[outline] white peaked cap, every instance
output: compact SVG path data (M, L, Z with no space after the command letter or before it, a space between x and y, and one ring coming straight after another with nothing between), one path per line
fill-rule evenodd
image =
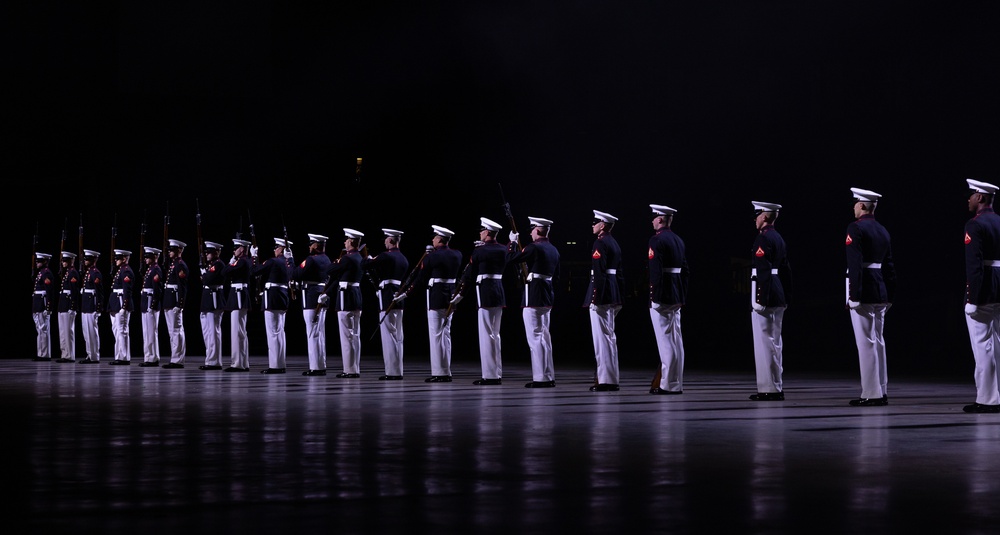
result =
M362 232L349 228L343 228L346 238L357 239L364 237L364 235Z
M223 245L216 242L209 241L205 241L205 245L204 243L205 248L220 250L223 248Z
M436 225L432 225L432 228L435 234L444 237L450 237L454 236L454 232L444 227Z
M876 202L880 199L882 195L870 190L852 187L850 189L855 199L865 202Z
M596 210L593 210L594 218L604 222L611 223L617 222L618 218L608 213Z
M147 254L159 254L163 251L157 248L151 247L146 246L148 247L144 247L144 252Z
M496 222L484 217L480 217L480 224L482 228L491 231L499 231L503 226Z
M316 242L325 243L328 239L328 237L323 235L317 234L308 234L308 239L309 237L310 242Z
M290 240L286 240L282 238L274 238L275 246L287 247L293 244Z
M84 255L87 256L99 257L100 253L96 251L87 249L84 249Z
M655 215L670 215L675 214L677 210L665 205L653 204L649 205Z
M782 207L780 204L767 202L756 201L752 201L752 204L755 210L770 212L775 212L779 211Z
M169 241L168 239L169 245L169 247L185 248L187 245L186 243L179 240L174 239L170 239Z
M252 243L251 242L246 240L235 238L232 240L234 248L237 247L244 246L244 247L248 246Z
M398 237L402 235L403 231L387 228L382 228L383 233L387 236L394 237Z
M536 217L529 216L529 224L532 226L544 227L548 227L552 225L553 221L548 219Z
M969 187L975 191L979 193L994 194L999 190L998 186L988 183L972 179L966 179Z

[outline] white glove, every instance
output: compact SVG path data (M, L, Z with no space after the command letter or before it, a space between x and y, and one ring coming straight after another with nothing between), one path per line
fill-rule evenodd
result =
M856 301L853 301L849 300L848 303L848 307L852 310L856 309L860 306L860 302Z
M515 232L516 231L511 231L509 234L509 238L510 242L515 243L519 242L519 233Z
M452 305L457 305L463 298L464 297L460 294L456 294L450 301L451 306Z
M400 293L399 295L395 296L392 300L393 303L398 303L404 299L405 299L406 295L405 293Z
M208 271L207 268L202 267L201 269L200 267L200 274L204 276L207 272Z
M434 247L433 245L428 245L427 247L426 245L425 251L429 253L433 251Z
M764 311L765 307L762 305L756 302L752 302L752 309L756 312L760 313Z
M285 258L291 260L293 257L293 255L290 249L288 248L286 248L283 254Z
M235 256L232 256L229 262L230 265L235 264L237 260Z
M329 299L329 298L328 294L323 293L318 296L318 301L319 305L326 305Z
M251 246L249 250L250 254L250 256L256 258L258 255L258 247L254 246Z
M966 314L968 315L972 315L976 313L978 308L978 306L974 304L970 303L966 303L964 309Z

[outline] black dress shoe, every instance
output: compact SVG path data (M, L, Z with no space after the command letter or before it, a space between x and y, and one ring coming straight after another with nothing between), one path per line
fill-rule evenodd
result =
M359 378L361 374L355 373L340 373L335 376L338 378Z
M126 365L124 366L130 365L130 361L128 360L116 359L110 362L109 365Z
M79 361L79 364L97 364L100 362L99 361L88 358L83 360Z
M284 374L286 373L286 369L282 368L268 368L259 372L262 374Z
M156 367L160 366L158 361L153 361L155 362L143 362L139 364L139 367Z
M56 362L61 363L72 363L76 361L73 359L65 358L61 358L57 360L56 361Z
M497 378L497 379L485 379L480 379L476 380L471 384L478 385L501 385L502 383L501 379Z
M51 357L39 357L35 356L32 360L36 362L49 362L52 360Z
M588 389L592 392L619 391L620 389L619 384L601 384L593 385Z
M402 380L404 376L400 375L383 375L378 378L378 380L383 380L381 381L387 380Z
M184 368L184 365L177 363L170 362L170 363L165 364L161 367L164 369L177 369Z
M1000 405L990 405L975 403L963 407L963 411L967 413L1000 413Z
M784 396L783 392L773 392L769 393L759 393L751 395L748 399L755 401L784 401Z
M426 379L425 378L425 382L430 383L435 383L452 382L452 376L433 376Z
M525 388L550 388L555 387L555 381L532 381L525 384Z
M221 365L202 365L198 367L201 370L211 371L212 370L221 370L223 369Z
M226 372L249 372L249 368L233 367L228 367L223 371Z
M684 392L680 391L671 391L662 389L658 387L650 388L649 394L666 395L680 395Z
M303 376L325 376L326 374L326 370L309 370L307 371L302 373Z
M851 406L883 406L888 405L887 397L883 396L882 398L860 398L848 401Z

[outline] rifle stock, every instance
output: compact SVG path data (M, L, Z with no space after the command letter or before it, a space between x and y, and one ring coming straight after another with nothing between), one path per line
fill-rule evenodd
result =
M78 230L78 255L77 259L80 263L78 269L82 270L83 266L84 253L83 228L83 216L81 212L80 217L80 222Z
M253 297L256 303L260 303L262 290L261 289L261 275L255 275L253 282ZM255 230L250 213L249 207L248 210L248 220L249 228L253 250L259 252L256 237ZM257 263L257 256L252 256L252 262L255 266Z
M407 291L405 290L413 283L422 263L428 254L433 250L433 246L427 246L424 253L410 271L407 276L393 296L393 299L383 312L377 327L369 339L370 340L375 336L388 314L395 306L397 302L395 299Z
M502 207L504 208L505 214L511 227L512 232L518 233L514 217L513 217L512 212L503 192L502 185L498 183L502 201ZM528 279L528 269L526 263L521 262L518 269L518 273L521 283L526 283ZM521 248L519 243L515 242L517 250L520 251Z
M58 253L59 257L59 264L58 273L60 276L63 274L62 261L62 253L65 249L66 235L66 225L68 224L68 220L64 220L64 227L62 231L61 237L61 241Z
M196 198L196 235L198 259L198 265L199 269L204 268L204 245L202 240L201 221L200 204L198 198Z

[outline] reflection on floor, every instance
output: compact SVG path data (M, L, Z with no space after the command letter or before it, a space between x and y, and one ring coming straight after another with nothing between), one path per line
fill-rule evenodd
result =
M899 380L890 382L890 404L885 407L849 407L861 388L855 377L785 376L785 402L752 402L753 377L688 369L683 396L650 396L648 371L622 370L621 392L589 393L593 370L557 368L556 389L525 389L531 371L524 363L507 363L502 386L472 386L480 371L474 364L455 366L453 383L427 384L428 366L409 362L404 381L379 381L381 358L365 357L360 379L337 379L339 357L331 358L331 376L303 378L306 357L290 357L288 375L260 375L267 359L252 357L250 374L198 370L196 358L180 370L126 366L37 363L22 359L0 360L0 399L5 409L7 506L36 533L173 533L180 529L204 533L289 533L295 528L327 533L615 533L624 532L716 533L874 533L940 529L942 533L996 533L1000 525L1000 414L963 414L962 406L975 400L971 376L968 381Z

